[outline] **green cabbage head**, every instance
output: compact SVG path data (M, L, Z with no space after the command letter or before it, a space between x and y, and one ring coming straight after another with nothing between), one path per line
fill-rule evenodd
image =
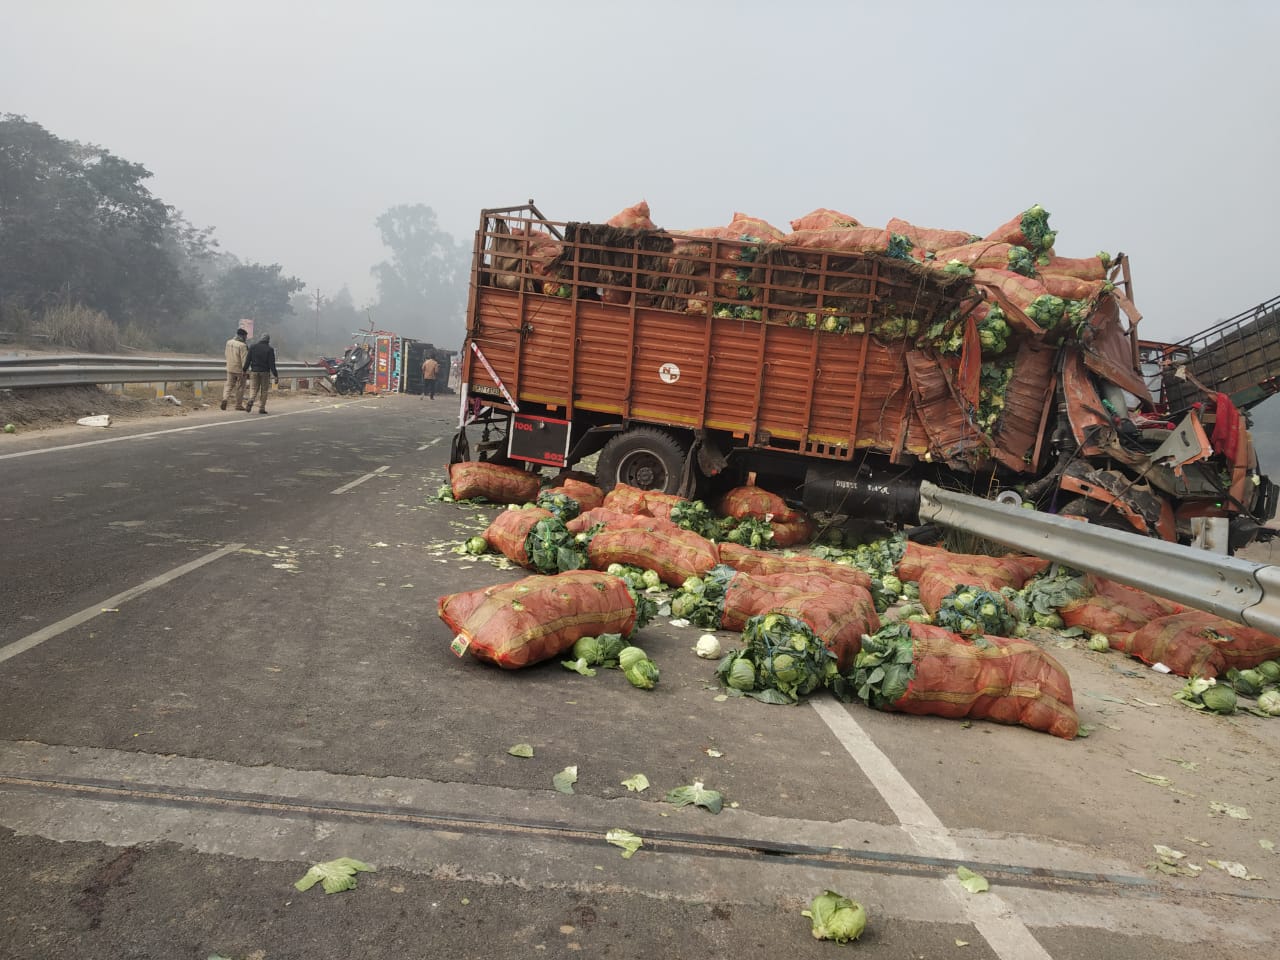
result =
M802 915L811 919L813 937L817 939L830 940L840 943L855 941L861 936L867 924L867 915L864 906L828 889L824 894L814 898L808 910L802 911Z

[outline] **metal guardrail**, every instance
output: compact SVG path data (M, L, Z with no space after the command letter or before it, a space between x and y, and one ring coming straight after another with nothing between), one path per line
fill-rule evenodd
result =
M960 529L1037 556L1066 564L1280 636L1280 567L1221 555L946 490L925 481L920 487L920 519Z
M220 362L217 358L186 358L84 354L33 354L13 357L0 357L0 368L8 366L109 364L117 365L134 364L169 365L203 365L216 364Z
M225 361L216 360L174 361L149 359L106 362L45 362L41 364L14 363L0 359L0 388L14 388L92 384L157 383L223 380L226 375ZM277 368L280 379L307 379L328 377L323 366L301 363L278 363Z

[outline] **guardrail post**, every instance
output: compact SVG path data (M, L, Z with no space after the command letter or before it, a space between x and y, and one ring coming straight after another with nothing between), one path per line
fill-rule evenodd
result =
M205 382L201 380L193 381L193 390L195 399L199 400L203 398Z
M294 393L298 392L299 386L299 378L293 378L290 382L290 391Z
M162 398L165 392L166 383L162 382L158 383L159 384L153 382L153 386L155 386L155 399L159 400Z

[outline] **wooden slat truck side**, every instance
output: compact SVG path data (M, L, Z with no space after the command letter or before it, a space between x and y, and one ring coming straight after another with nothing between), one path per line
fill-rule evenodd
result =
M1149 402L1136 367L1136 310L1124 323L1122 295L1098 299L1078 340L1042 330L993 283L985 300L975 295L973 272L949 272L883 251L795 246L738 225L683 234L547 220L532 205L483 211L475 240L462 363L462 426L453 458L471 456L467 427L484 431L474 453L563 468L599 451L598 482L607 489L619 482L689 495L713 478L739 479L749 471L804 486L806 503L825 509L869 508L879 516L908 518L913 509L912 485L925 478L982 494L1025 484L1054 508L1102 517L1172 540L1191 517L1234 514L1191 460L1161 490L1152 485L1158 471L1136 444L1125 445L1106 406L1128 391ZM1014 333L999 356L984 355L973 313L985 304L1003 307ZM987 380L1004 370L997 401Z

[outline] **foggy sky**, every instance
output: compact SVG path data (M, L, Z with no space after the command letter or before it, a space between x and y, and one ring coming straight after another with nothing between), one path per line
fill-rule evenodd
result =
M818 206L836 207L876 226L897 215L918 224L986 233L1034 202L1050 210L1061 256L1130 253L1145 337L1172 340L1280 293L1273 238L1280 200L1275 158L1280 154L1280 77L1272 61L1280 8L1275 2L1061 4L788 2L330 2L162 0L0 0L0 111L23 114L61 137L96 143L153 171L152 190L242 258L277 263L326 294L348 283L359 305L374 298L370 267L385 256L372 221L392 204L425 202L455 239L469 241L481 208L535 200L552 219L601 220L645 197L657 224L672 229L721 225L739 210L780 226Z

